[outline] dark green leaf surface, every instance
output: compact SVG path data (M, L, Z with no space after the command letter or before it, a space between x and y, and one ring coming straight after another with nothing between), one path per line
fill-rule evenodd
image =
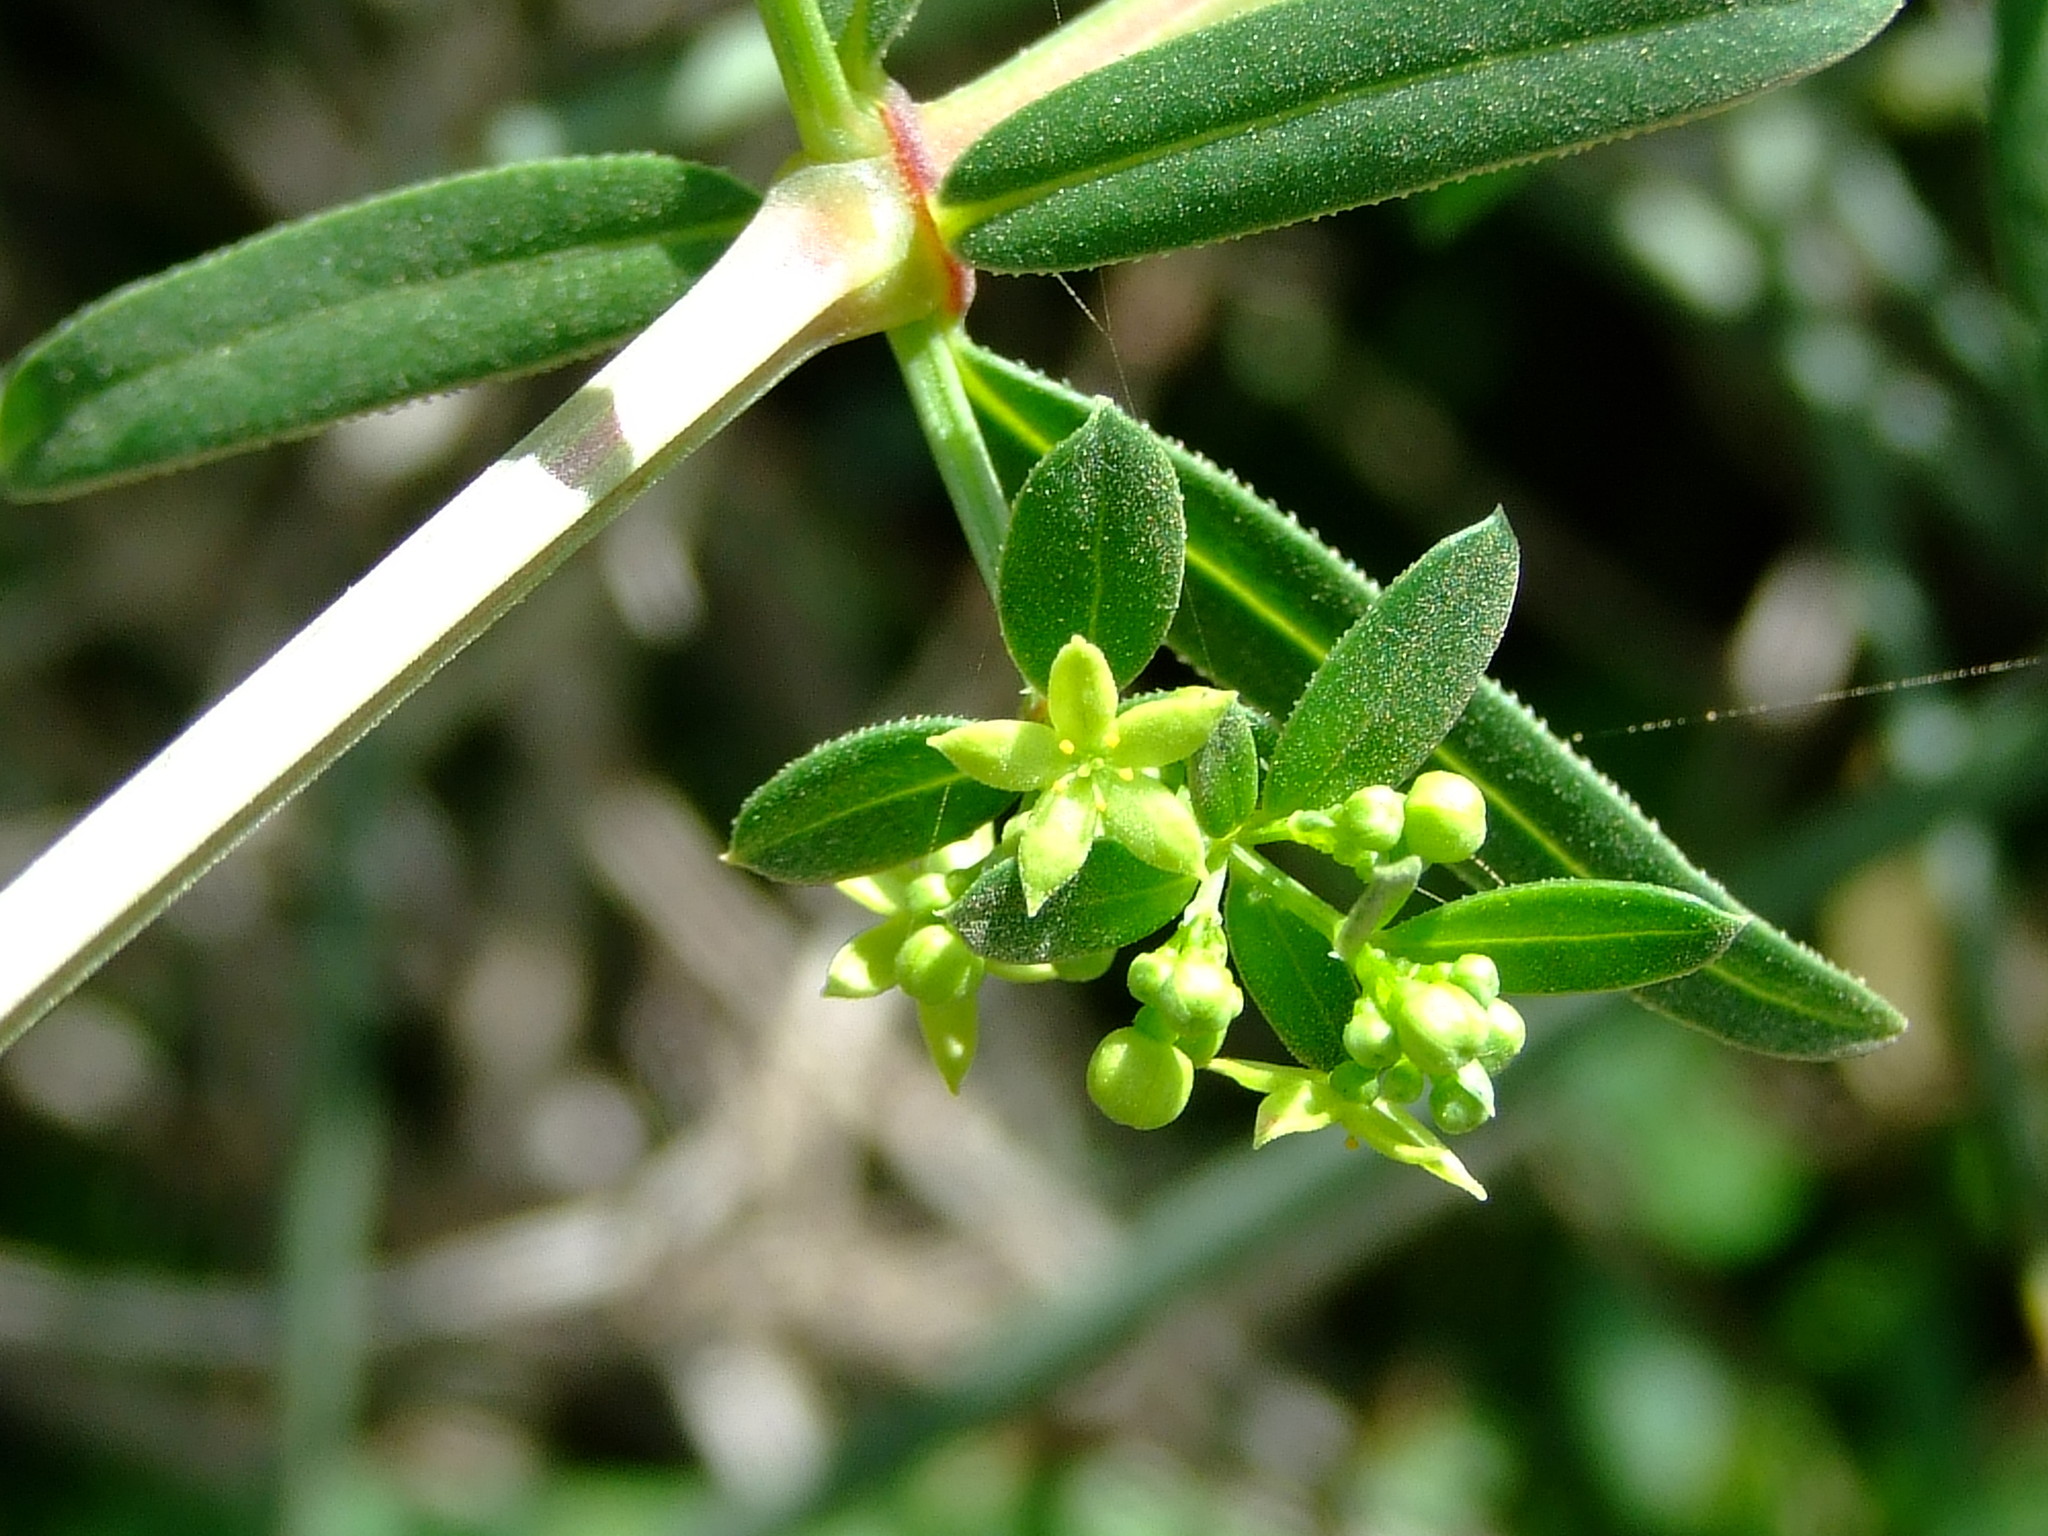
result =
M820 0L820 12L838 47L842 62L851 80L864 88L871 88L881 79L881 65L889 48L907 28L918 10L919 0Z
M1334 646L1305 689L1281 735L1267 783L1266 809L1275 814L1333 806L1355 790L1373 784L1399 784L1414 773L1463 712L1506 628L1520 568L1517 544L1502 513L1440 541L1391 584Z
M1330 941L1250 882L1232 879L1226 893L1225 920L1232 958L1242 983L1283 1045L1301 1064L1326 1072L1347 1060L1341 1037L1359 993L1348 969L1332 954Z
M1992 101L1992 136L1996 218L2008 290L2036 331L2035 386L2038 391L2048 392L2048 375L2043 375L2037 340L2048 321L2048 0L1997 0L1998 53Z
M1252 712L1239 703L1225 714L1202 747L1188 763L1187 781L1194 812L1203 831L1212 837L1225 837L1245 824L1257 808L1260 785L1259 759Z
M1891 17L1899 0L1289 0L1175 39L1084 76L1000 122L960 156L941 189L941 226L967 261L998 271L1048 271L1090 266L1278 226L1697 115L1825 65L1862 45Z
M493 377L549 367L624 339L662 313L724 249L759 203L754 192L721 172L650 154L527 163L416 186L273 230L125 289L83 310L20 355L0 396L0 484L16 499L54 497L307 432L345 417Z
M967 722L955 717L920 717L867 728L824 743L783 769L746 799L736 819L728 859L777 880L810 883L830 882L892 868L968 835L1012 805L1018 796L969 779L927 743L929 737Z
M1746 921L1690 894L1648 884L1601 880L1557 880L1515 885L1476 894L1427 911L1380 934L1373 942L1388 953L1415 961L1452 961L1469 952L1486 953L1499 967L1502 991L1513 993L1578 993L1635 988L1690 973L1726 950Z
M1136 677L1164 641L1180 599L1185 535L1180 492L1171 462L1153 435L1106 402L1098 402L1085 422L1056 445L1029 473L1018 493L1001 560L997 594L1004 639L1023 677L1044 691L1052 661L1073 636L1081 635L1101 648L1120 687Z
M1196 454L1167 445L1182 484L1189 539L1184 600L1169 641L1198 669L1266 710L1286 714L1338 637L1369 607L1377 591L1369 580L1296 523ZM1483 683L1433 760L1480 783L1489 803L1488 868L1512 883L1571 876L1637 880L1683 889L1733 914L1744 911L1725 890L1691 863L1629 799L1504 690ZM1738 1046L1780 1055L1821 1059L1860 1052L1896 1036L1906 1025L1898 1011L1849 975L1763 921L1751 921L1722 956L1691 975L1636 992L1645 1004ZM1085 398L996 355L965 346L959 358L995 464L1009 484L1091 408Z
M1080 872L1048 898L1035 917L1026 915L1022 885L1014 859L1003 859L986 870L945 914L968 944L987 959L1016 964L1048 963L1121 946L1147 936L1177 918L1193 895L1196 881L1147 866L1116 844L1098 841Z

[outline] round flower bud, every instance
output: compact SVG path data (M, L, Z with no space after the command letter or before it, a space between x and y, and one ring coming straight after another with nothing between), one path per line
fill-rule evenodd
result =
M1429 863L1442 864L1467 861L1479 850L1486 837L1486 811L1484 799L1478 787L1462 775L1432 770L1419 776L1406 796L1404 835L1408 849Z
M1489 956L1477 952L1460 956L1449 968L1449 980L1473 997L1483 1007L1490 1006L1499 997L1500 981L1497 965Z
M947 926L935 923L914 928L898 950L895 959L896 984L908 995L921 1003L937 1004L956 1001L972 994L981 981L985 963Z
M1475 1129L1494 1115L1494 1099L1491 1083L1484 1070L1477 1062L1471 1062L1460 1068L1456 1074L1439 1078L1434 1082L1430 1096L1431 1115L1438 1129L1447 1135L1460 1135Z
M1377 1075L1355 1061L1343 1063L1330 1072L1329 1081L1331 1089L1341 1097L1355 1101L1364 1101L1373 1095Z
M1425 1073L1413 1061L1403 1057L1381 1072L1378 1081L1379 1096L1389 1103L1400 1105L1411 1103L1421 1095L1426 1085Z
M1394 990L1389 1013L1405 1053L1431 1076L1449 1075L1476 1055L1486 1037L1486 1017L1479 1005L1461 988L1442 983L1405 982Z
M1227 1027L1243 1009L1242 993L1225 965L1203 956L1183 957L1173 972L1172 981L1160 1005L1180 1020L1184 1028L1193 1032L1210 1032Z
M1184 1052L1129 1026L1109 1033L1097 1046L1087 1068L1088 1095L1110 1120L1133 1129L1147 1130L1162 1127L1177 1118L1190 1099L1193 1077L1192 1063Z
M1489 1072L1498 1071L1518 1056L1526 1041L1526 1023L1518 1010L1504 1000L1496 998L1486 1009L1486 1032L1480 1048L1478 1059Z
M1156 1005L1161 1003L1172 980L1178 960L1178 953L1168 947L1139 953L1129 964L1126 977L1127 989L1141 1004Z
M1353 1061L1365 1067L1377 1069L1391 1064L1402 1053L1397 1033L1369 996L1362 994L1345 1026L1342 1037L1344 1048Z
M1406 800L1399 791L1383 785L1372 785L1355 791L1337 809L1334 815L1335 835L1331 852L1339 861L1348 865L1360 863L1366 856L1387 852L1400 840L1404 828Z

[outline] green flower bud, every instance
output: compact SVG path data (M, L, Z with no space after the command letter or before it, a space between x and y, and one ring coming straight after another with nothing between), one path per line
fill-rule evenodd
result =
M1421 1095L1426 1085L1425 1073L1412 1060L1403 1057L1381 1072L1378 1079L1379 1096L1392 1104L1403 1105L1411 1103Z
M1320 811L1297 811L1289 815L1283 824L1284 831L1290 840L1322 852L1329 852L1334 845L1336 833L1334 819L1328 813Z
M1105 974L1114 962L1117 952L1114 947L1069 957L1052 962L1053 971L1060 980L1073 983L1092 982Z
M1453 1075L1438 1078L1433 1084L1430 1096L1430 1111L1438 1129L1447 1135L1460 1135L1475 1129L1494 1115L1495 1103L1491 1082L1484 1069L1476 1062L1468 1062Z
M1110 759L1116 766L1136 769L1161 767L1188 759L1201 748L1238 695L1233 692L1204 687L1186 687L1130 705L1115 719Z
M1193 1066L1185 1052L1128 1026L1110 1033L1097 1045L1087 1068L1088 1093L1099 1109L1114 1122L1135 1129L1146 1130L1160 1128L1176 1119L1185 1107L1192 1090Z
M1132 996L1143 1004L1153 1005L1161 1003L1171 982L1179 959L1178 952L1171 946L1140 953L1133 959L1127 969L1126 979L1127 987Z
M1499 996L1500 982L1498 967L1489 956L1478 953L1469 953L1459 957L1449 968L1449 980L1473 997L1482 1007L1490 1007Z
M1342 1037L1344 1048L1353 1061L1367 1068L1378 1069L1392 1064L1401 1054L1401 1046L1395 1030L1369 996L1361 995L1344 1029Z
M1375 784L1355 791L1334 812L1334 836L1331 854L1344 864L1355 865L1393 848L1402 836L1405 818L1405 799L1398 790Z
M1209 1031L1184 1032L1180 1034L1176 1042L1181 1051L1188 1057L1192 1065L1199 1068L1207 1065L1222 1049L1228 1032L1226 1028Z
M1477 786L1462 775L1437 770L1420 774L1406 796L1404 835L1408 849L1429 864L1461 863L1476 854L1486 837L1486 811L1484 798Z
M946 1002L918 1002L919 1026L929 1054L951 1092L957 1094L976 1053L978 1041L978 1000L971 990L965 996Z
M1161 1008L1178 1019L1186 1032L1205 1033L1225 1029L1243 1010L1243 995L1225 964L1200 954L1183 957L1175 968L1168 988L1161 1000Z
M1394 988L1389 1013L1406 1054L1431 1076L1447 1076L1476 1055L1486 1036L1486 1017L1479 1005L1463 989L1441 983L1405 982Z
M1116 715L1118 696L1114 676L1100 648L1077 634L1056 654L1049 671L1047 702L1051 727L1059 744L1071 743L1074 754L1083 757L1098 755L1105 747L1107 735Z
M1526 1041L1526 1023L1517 1009L1503 999L1496 998L1486 1009L1486 1032L1480 1048L1478 1059L1490 1073L1498 1071L1518 1056Z
M934 923L915 928L903 941L894 958L897 983L904 992L922 1004L941 1004L953 1002L972 995L983 977L984 963L950 927Z
M863 998L875 996L896 985L896 953L910 930L911 922L907 916L898 916L861 932L839 950L828 967L824 991L827 996L841 998Z
M1330 1072L1329 1081L1331 1089L1341 1097L1361 1102L1371 1097L1375 1089L1377 1075L1355 1061L1343 1063Z

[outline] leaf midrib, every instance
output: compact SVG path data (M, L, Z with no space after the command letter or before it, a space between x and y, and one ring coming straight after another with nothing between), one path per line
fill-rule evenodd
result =
M950 205L961 221L952 235L955 239L1020 207L1047 199L1071 188L1105 180L1143 166L1201 150L1214 143L1267 130L1376 95L1385 95L1503 65L1641 38L1678 34L1700 27L1722 24L1739 11L1722 11L1672 23L1595 33L1558 44L1491 54L1464 63L1388 77L1257 117L1241 120L1161 146L1155 146L977 202ZM1739 7L1752 12L1787 8L1798 0L1771 0Z
M344 316L399 294L431 295L435 290L474 279L631 250L638 247L663 247L686 239L735 238L754 215L684 227L660 236L619 237L479 263L459 272L421 279L387 282L385 286L210 339L194 340L181 354L106 378L81 396L85 399L98 398L191 364L194 358L266 340L328 316ZM146 286L109 302L98 314L80 321L81 330L151 297ZM52 366L52 352L45 351L27 361L46 368ZM53 345L65 338L61 335L52 338Z

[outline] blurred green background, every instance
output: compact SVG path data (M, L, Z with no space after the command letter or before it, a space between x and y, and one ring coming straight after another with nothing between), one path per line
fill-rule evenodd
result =
M1897 1046L1836 1068L1745 1059L1622 1002L1544 1008L1496 1123L1461 1145L1495 1196L1485 1207L1318 1136L1246 1152L1250 1102L1212 1081L1172 1131L1140 1137L1100 1122L1081 1093L1087 1049L1132 1007L1116 988L988 992L982 1058L956 1101L923 1062L904 1009L819 1001L823 962L859 915L831 893L772 891L716 864L722 828L746 790L825 734L911 708L1007 709L1016 683L879 341L822 358L670 478L0 1062L0 1532L675 1533L753 1528L990 1535L2048 1532L2047 921L2042 910L2048 702L2029 666L1814 706L1819 694L2037 655L2048 579L2048 451L2032 337L1998 280L1986 129L1995 29L1984 3L1918 1L1846 67L1694 126L1265 237L1058 282L985 278L972 321L979 338L1134 407L1243 476L1380 576L1502 502L1526 545L1524 596L1497 671L1754 905L1866 975L1915 1021ZM112 287L293 215L422 176L538 154L656 147L768 177L795 145L748 11L673 0L18 0L0 9L0 355ZM19 865L575 385L577 371L470 391L186 475L0 517L0 868ZM965 77L1053 20L1043 0L930 0L894 63L922 95Z

